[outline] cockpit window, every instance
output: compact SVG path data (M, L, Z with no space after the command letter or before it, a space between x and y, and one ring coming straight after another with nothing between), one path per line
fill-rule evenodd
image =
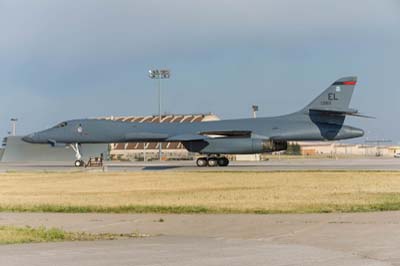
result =
M62 128L67 126L69 124L67 122L63 122L59 124L54 127L55 128Z

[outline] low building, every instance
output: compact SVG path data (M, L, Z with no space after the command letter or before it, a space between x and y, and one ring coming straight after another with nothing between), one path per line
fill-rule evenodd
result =
M148 143L138 142L131 142L127 143L123 143L111 144L110 149L110 153L111 159L120 160L150 160L158 158L158 152L160 143L152 142ZM161 123L184 123L203 122L220 120L215 114L169 114L167 115L162 115L161 119ZM192 159L195 156L187 151L180 142L167 142L165 143L161 143L162 147L163 159L176 160ZM159 116L154 115L152 116L123 116L115 117L113 116L101 118L101 119L105 119L128 122L149 123L159 123Z
M336 142L297 142L301 147L301 151L302 155L308 156L319 155L340 155L371 156L383 156L392 157L396 152L400 152L400 146L380 146L376 145L356 144Z

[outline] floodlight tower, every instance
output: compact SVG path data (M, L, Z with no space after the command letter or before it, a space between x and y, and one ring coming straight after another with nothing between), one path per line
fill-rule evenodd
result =
M161 123L162 117L161 112L161 79L169 79L171 74L169 69L153 69L153 70L149 70L149 76L151 79L155 79L157 80L158 94L158 107L159 119L159 123ZM159 143L159 160L163 159L162 158L162 143Z
M12 124L12 136L16 136L16 124L18 120L17 118L11 118L10 120Z
M259 110L259 106L257 105L252 105L253 114L253 118L256 118L256 112Z

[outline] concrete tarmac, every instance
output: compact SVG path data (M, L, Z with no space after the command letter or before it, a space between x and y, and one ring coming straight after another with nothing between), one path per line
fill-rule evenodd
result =
M137 232L150 236L143 238L109 241L48 243L0 246L0 265L81 265L85 266L98 265L161 265L176 266L199 265L361 265L400 265L400 212L382 212L378 213L266 215L188 215L154 214L93 214L21 213L0 213L0 225L35 226L58 227L70 231L125 233ZM361 158L359 159L313 159L273 160L266 162L233 162L230 167L197 168L192 161L179 162L123 163L107 162L104 171L258 171L341 170L400 170L400 159ZM0 172L15 171L76 171L69 161L68 162L35 164L37 163L0 164ZM103 171L99 168L79 169L79 171Z
M400 159L390 158L351 158L347 159L290 159L292 160L284 159L280 160L276 159L268 161L256 162L233 162L227 167L197 167L194 161L186 161L146 162L106 162L103 168L75 168L71 162L17 163L0 163L0 172L15 171L99 171L123 171L127 172L148 171L283 171L328 170L363 170L400 171Z
M127 233L135 231L150 235L149 237L125 240L82 242L72 242L14 245L0 245L0 265L84 265L168 265L172 266L203 265L359 265L400 265L400 212L380 212L374 213L324 214L249 215L245 214L231 215L116 214L66 214L44 213L0 213L0 225L56 226L72 231Z

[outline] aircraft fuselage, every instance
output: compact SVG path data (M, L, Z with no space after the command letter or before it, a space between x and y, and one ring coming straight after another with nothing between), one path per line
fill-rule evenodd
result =
M24 141L36 143L50 143L53 141L59 143L110 143L133 142L158 142L169 141L169 138L178 135L200 135L206 132L236 132L240 131L247 132L253 132L251 137L268 139L270 138L291 141L308 141L339 140L359 137L363 135L363 130L349 126L326 123L316 123L312 121L309 115L303 114L293 114L278 117L227 120L189 123L138 123L107 120L91 119L72 120L65 122L66 126L57 128L57 127L35 133L24 137Z

